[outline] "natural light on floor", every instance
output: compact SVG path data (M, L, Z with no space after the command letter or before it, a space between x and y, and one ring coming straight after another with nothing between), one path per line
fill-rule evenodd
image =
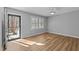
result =
M41 43L28 40L22 39L17 39L19 40L15 40L11 42L21 45L25 47L30 47L28 46L33 45L42 46L46 44Z

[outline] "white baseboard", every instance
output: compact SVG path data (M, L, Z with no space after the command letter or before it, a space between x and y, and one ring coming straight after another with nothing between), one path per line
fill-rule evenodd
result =
M79 37L78 36L68 35L70 34L65 34L53 32L50 32L48 33L52 33L61 35L71 37L78 38L79 40Z
M70 37L78 38L79 40L79 37L78 36L68 35L70 34L65 34L53 32L48 32L50 33L57 34ZM46 32L42 32L42 33L33 34L26 37L28 37L38 35ZM22 38L27 38L25 37L24 37Z
M39 33L31 34L25 37L21 37L24 38L25 38L33 36L39 35L43 33L44 33L46 32L43 32Z

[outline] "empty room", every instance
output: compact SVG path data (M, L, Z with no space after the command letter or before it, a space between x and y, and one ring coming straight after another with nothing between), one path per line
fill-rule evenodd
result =
M0 35L1 33L0 38L0 50L3 51L79 51L79 7L0 7Z

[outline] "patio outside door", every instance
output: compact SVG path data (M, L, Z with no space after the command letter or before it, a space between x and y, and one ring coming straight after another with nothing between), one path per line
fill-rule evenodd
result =
M14 15L8 14L8 40L11 40L16 39L21 37L21 17L17 15Z

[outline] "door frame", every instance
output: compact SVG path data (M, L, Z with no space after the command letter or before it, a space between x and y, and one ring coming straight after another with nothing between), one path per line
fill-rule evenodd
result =
M20 27L19 31L19 35L20 37L10 40L8 38L8 41L11 41L16 39L20 39L21 37L21 16L12 14L8 14L8 28L9 28L9 16L16 16L20 18L19 21L19 29ZM8 29L8 33L9 33L9 29ZM7 37L8 37L8 36L7 35Z

